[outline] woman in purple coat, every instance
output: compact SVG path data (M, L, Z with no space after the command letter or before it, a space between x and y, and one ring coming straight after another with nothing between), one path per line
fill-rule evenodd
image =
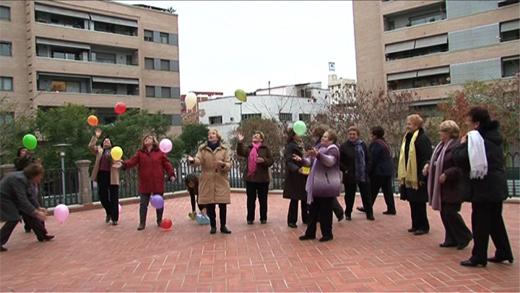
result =
M305 165L312 165L311 172L307 179L306 187L307 195L307 203L310 204L310 211L307 229L304 235L300 236L299 240L308 240L316 238L316 225L319 220L322 234L321 242L329 241L333 239L332 229L333 209L334 199L340 194L341 184L341 172L339 168L339 149L335 144L337 140L336 134L331 130L327 130L322 137L319 149L314 149L307 152L307 157L303 160ZM299 161L303 158L295 157L295 160Z

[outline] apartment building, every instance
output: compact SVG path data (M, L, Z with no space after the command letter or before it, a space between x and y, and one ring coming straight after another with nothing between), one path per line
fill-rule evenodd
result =
M356 46L357 76L358 87L366 89L385 89L389 91L415 91L421 99L418 105L433 106L450 92L461 88L466 81L483 81L510 78L519 72L520 37L520 9L519 0L462 1L450 0L418 1L405 1L379 0L377 1L353 1Z
M113 108L116 102L124 102L128 108L141 108L154 113L160 111L171 119L172 131L179 131L182 120L180 114L179 60L178 45L178 16L170 11L143 5L135 6L109 1L55 1L3 0L0 4L0 95L16 105L15 113L3 113L11 116L25 109L58 107L67 103L80 104L95 110L102 122L108 123L115 119Z

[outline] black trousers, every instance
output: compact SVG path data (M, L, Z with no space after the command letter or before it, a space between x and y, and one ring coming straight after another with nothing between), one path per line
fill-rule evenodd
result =
M139 209L140 215L140 223L145 224L146 222L147 212L151 194L141 194L140 197L140 211ZM156 219L158 224L162 223L162 218L164 210L164 207L160 209L156 209ZM160 194L158 193L152 193L155 194Z
M471 258L475 261L487 261L487 254L489 237L490 235L496 249L495 254L496 257L509 259L514 257L513 256L511 248L502 215L502 202L497 203L472 203L472 225L474 245Z
M306 200L291 199L290 202L288 211L287 222L289 224L295 224L297 223L298 215L298 202L300 202L301 210L301 214L302 222L304 223L308 223L308 219L309 213L308 206Z
M320 224L321 233L323 237L333 237L332 230L333 206L334 197L330 197L328 198L314 198L310 206L309 220L305 234L306 236L315 237L316 235L316 229L317 223L319 220Z
M472 234L466 225L462 217L459 212L461 208L461 203L442 203L440 214L445 230L445 238L444 243L449 244L461 245L466 243L472 238Z
M38 240L42 239L47 235L47 231L44 225L44 222L36 218L22 213L23 220L34 232ZM4 224L0 230L0 239L1 245L6 244L19 221L8 221Z
M190 193L190 197L192 212L195 212L196 210L196 206L198 207L201 212L205 207L203 206L205 205L198 204L198 195L197 195L194 193Z
M370 196L370 187L368 182L350 181L344 184L345 190L345 202L346 204L345 215L350 216L352 212L355 200L356 186L359 187L360 192L364 209L367 215L373 215L372 206L372 202Z
M207 210L207 214L210 219L210 223L211 227L216 227L216 206L217 204L206 204L205 206ZM227 208L227 204L218 204L219 207L219 215L221 227L225 227L226 226Z
M411 213L412 225L412 229L418 230L422 230L428 232L430 228L429 223L427 216L427 206L426 202L409 202Z
M344 216L344 212L343 208L339 202L337 198L338 197L334 197L333 204L333 211L335 215L338 219L342 218Z
M98 192L99 198L102 205L106 212L107 217L109 217L113 221L118 221L119 217L119 186L110 184L110 171L99 171L98 176L97 174Z
M387 212L396 212L394 198L392 188L392 176L372 176L370 179L370 187L372 206L374 205L376 199L380 189L382 190L387 208Z
M268 196L269 182L261 183L254 182L250 182L246 181L247 206L247 221L254 221L255 217L256 203L256 198L258 197L259 204L260 208L260 221L267 221L268 201Z

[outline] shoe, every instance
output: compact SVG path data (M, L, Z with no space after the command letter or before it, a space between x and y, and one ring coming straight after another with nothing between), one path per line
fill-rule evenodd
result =
M292 223L288 223L288 227L293 228L297 228L298 226L296 224Z
M146 229L145 228L145 224L144 223L140 223L137 229L139 231Z
M344 214L342 214L338 217L337 218L338 222L340 222L345 218Z
M396 211L385 211L381 214L388 215L396 215Z
M111 225L115 226L119 224L118 223L117 221L112 221Z
M216 232L216 227L211 227L210 232L210 234L215 234Z
M512 264L513 262L513 257L508 258L498 257L495 256L487 259L489 262L496 263L501 263L505 261L507 261Z
M476 267L480 266L484 267L488 264L487 263L486 261L475 261L470 258L470 259L463 261L460 262L460 265L463 266L472 267Z
M4 252L8 250L8 249L2 246L0 246L0 252Z
M223 226L222 228L221 226L221 230L220 228L221 233L226 234L230 234L233 232L230 230L225 226Z
M46 235L44 236L42 237L44 238L38 238L39 243L40 242L49 241L53 239L54 238L56 237L53 235Z
M261 224L266 224L268 222L265 220L261 220Z
M471 241L471 239L470 239L465 242L461 244L457 245L457 250L462 250L468 246Z
M364 207L357 207L356 209L361 212L365 212L365 211Z
M111 216L107 215L106 214L105 223L109 223L110 221L110 217Z
M327 237L323 237L319 239L319 242L325 242L333 240L333 236L329 236Z
M157 226L160 227L162 222L162 218L161 220L157 220Z
M299 237L299 240L303 241L308 240L314 240L315 238L315 236L313 236L303 235Z
M440 242L439 247L445 248L452 247L457 247L457 244L452 243L448 243L445 242L441 243Z
M249 225L253 225L253 221L247 221L248 226Z
M428 233L429 231L417 229L413 234L417 236L419 235L423 235Z
M352 220L351 215L345 215L345 220L350 221Z
M188 214L188 218L191 220L195 220L196 213L195 212L191 212L189 213Z
M417 231L417 229L412 227L413 228L411 228L407 230L408 232L413 233Z
M374 221L375 219L373 215L367 215L367 220Z

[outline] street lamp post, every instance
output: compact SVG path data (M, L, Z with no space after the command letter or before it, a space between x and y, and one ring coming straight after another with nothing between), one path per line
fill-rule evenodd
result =
M242 121L242 104L244 103L240 102L236 102L235 105L239 105L240 107L240 124Z
M65 149L66 147L71 146L71 144L64 143L58 144L57 144L53 146L58 148L61 164L61 171L62 195L62 199L60 203L65 203L66 189L65 190L66 186L65 167L65 154L66 156Z

